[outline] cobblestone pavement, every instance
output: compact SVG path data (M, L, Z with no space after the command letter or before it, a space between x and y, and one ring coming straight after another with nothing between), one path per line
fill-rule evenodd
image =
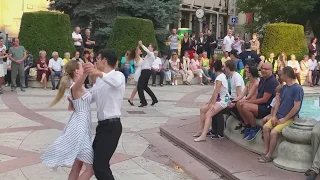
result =
M153 107L138 108L137 106L132 107L128 104L127 99L131 93L133 86L128 86L126 92L126 98L123 102L122 115L123 132L116 151L111 161L113 173L116 179L121 180L188 180L197 179L180 168L183 164L179 166L173 160L186 153L174 146L159 135L159 127L165 123L172 117L189 116L193 116L198 114L199 110L193 102L202 90L210 91L213 87L191 86L173 86L158 87L152 88L159 99L159 103ZM56 106L49 108L48 106L55 96L57 91L38 89L26 89L26 92L9 92L9 88L5 88L6 92L0 98L0 180L59 180L66 179L71 168L59 168L58 171L53 171L40 162L40 156L46 149L59 135L65 124L69 119L71 112L67 111L67 101L63 100ZM93 127L92 132L94 135L97 124L95 105L92 105ZM163 146L168 147L165 154L156 147L158 142L163 142ZM191 158L195 166L203 166ZM138 97L136 95L135 104L138 105ZM170 157L170 151L177 152ZM185 103L189 100L191 103ZM185 97L189 94L188 98Z
M116 151L111 161L111 166L116 180L213 180L220 179L220 176L204 166L200 163L159 135L159 127L164 124L171 118L178 118L182 119L199 115L199 106L210 98L213 88L212 86L175 86L152 87L160 102L154 107L149 106L144 108L133 107L128 104L127 100L131 93L133 86L127 87L122 109L122 118L123 132ZM62 180L67 178L70 168L59 168L58 171L53 171L41 163L40 157L43 152L59 135L65 124L69 119L71 112L67 111L67 101L64 100L54 107L49 108L48 106L55 96L57 91L38 89L29 89L25 92L9 92L9 88L5 88L6 92L0 98L0 180ZM93 109L92 115L93 119L93 127L92 132L94 135L97 124L95 105L92 105ZM306 87L304 92L313 94L320 92L320 88L312 88ZM138 96L136 96L135 105L139 104Z

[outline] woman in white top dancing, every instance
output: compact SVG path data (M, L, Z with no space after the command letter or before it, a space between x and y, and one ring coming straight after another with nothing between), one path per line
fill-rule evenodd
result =
M128 101L131 106L134 106L133 101L134 98L137 92L137 85L141 72L142 68L142 64L143 60L140 56L142 53L139 46L134 50L132 50L129 56L130 58L134 59L134 64L135 70L134 79L136 83L136 85L132 92L130 99Z

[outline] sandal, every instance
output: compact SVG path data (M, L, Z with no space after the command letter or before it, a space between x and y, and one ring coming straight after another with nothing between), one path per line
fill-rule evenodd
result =
M267 154L262 154L262 155L258 157L258 161L259 160L265 157L266 155Z
M270 157L263 156L262 158L257 161L260 163L268 163L273 161L273 159L274 158Z
M199 132L194 135L192 136L195 137L200 137L202 133Z

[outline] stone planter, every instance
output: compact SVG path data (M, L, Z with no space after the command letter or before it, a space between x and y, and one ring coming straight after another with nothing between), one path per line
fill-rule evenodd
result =
M285 137L285 140L279 144L278 149L278 157L274 161L275 166L286 170L298 172L305 172L311 167L313 159L312 157L311 136L312 129L316 125L317 121L311 118L301 118L293 122L293 124L283 129L282 135Z

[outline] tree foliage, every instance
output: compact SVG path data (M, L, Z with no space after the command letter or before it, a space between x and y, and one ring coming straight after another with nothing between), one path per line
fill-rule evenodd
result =
M310 15L315 9L315 7L319 0L237 0L237 6L240 11L246 13L254 13L254 21L252 25L246 27L250 29L257 32L264 24L269 23L276 23L281 22L296 23L300 24L305 25L308 20L310 20Z
M73 53L75 50L72 39L71 34L72 33L70 21L69 16L65 14L60 13L48 12L25 12L22 17L19 35L19 38L22 45L34 56L34 60L37 61L39 55L39 51L44 50L47 52L48 59L53 51L57 51L61 55L66 52ZM40 23L44 21L46 23Z
M179 9L181 0L56 0L54 4L51 5L51 9L62 11L70 16L74 26L77 25L82 27L86 27L92 22L92 29L96 36L99 41L99 39L103 40L99 43L104 46L105 39L109 39L111 34L113 23L117 16L129 16L152 20L155 28L157 40L160 42L168 35L168 31L166 31L166 26L174 21L179 18Z
M274 23L276 24L271 24L267 25L265 30L263 43L262 46L262 53L266 55L273 53L277 54L281 52L286 52L287 54L288 55L295 54L297 58L297 60L302 60L303 56L307 54L307 46L306 39L304 33L304 28L302 25L282 23Z
M152 21L138 18L128 17L118 17L115 22L114 26L113 27L112 35L110 41L111 46L117 51L117 54L119 58L123 56L127 50L131 50L136 48L139 40L142 40L146 47L149 43L156 44L156 40L155 36L154 27Z

